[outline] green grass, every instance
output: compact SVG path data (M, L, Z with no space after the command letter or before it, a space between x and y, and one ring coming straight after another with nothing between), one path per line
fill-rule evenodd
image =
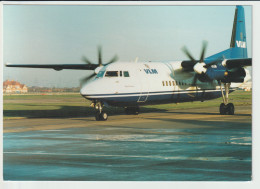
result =
M181 103L175 104L176 103L170 104L157 105L149 106L155 108L174 109L186 109L191 108L210 107L217 107L223 102L222 98L216 98L218 99L209 100L202 102L198 101ZM235 106L250 105L252 104L252 93L250 90L249 92L243 91L235 91L229 95L229 101L235 104Z
M95 112L94 109L89 106L91 102L85 99L78 94L66 94L44 95L32 95L4 95L3 100L4 100L3 107L4 119L31 118L44 118L67 117L78 117L93 116ZM222 98L218 98L218 99L201 102L190 102L175 104L152 105L141 107L141 112L166 111L176 109L186 109L206 107L218 107L221 102L222 102ZM234 103L236 106L247 105L252 105L252 92L236 91L230 94L230 101ZM123 108L111 107L105 110L110 114L120 114L124 113Z

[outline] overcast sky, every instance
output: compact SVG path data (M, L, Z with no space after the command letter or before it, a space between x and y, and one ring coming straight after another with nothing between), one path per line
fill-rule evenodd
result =
M79 6L65 5L4 5L3 12L3 34L4 63L8 62L18 64L60 64L83 63L80 58L84 55L94 62L97 62L97 46L102 44L103 50L103 60L107 61L116 54L119 56L119 61L134 61L136 57L139 57L139 61L159 60L182 60L187 58L180 49L186 45L195 57L199 59L202 41L207 39L208 43L206 57L229 48L235 10L235 6L91 6L83 5ZM29 86L68 87L75 87L79 86L79 80L88 74L93 73L89 71L64 70L58 72L53 70L39 69L9 68L3 68L4 75L3 79L17 80ZM251 46L252 10L251 6L244 6L245 10L248 54L251 58Z

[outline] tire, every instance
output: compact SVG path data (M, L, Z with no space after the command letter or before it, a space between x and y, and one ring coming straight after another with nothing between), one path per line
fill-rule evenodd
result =
M220 111L220 115L226 115L226 106L223 102L222 104L221 102L219 110Z
M96 121L100 121L100 117L102 117L99 115L102 115L98 112L96 112L95 117Z
M105 121L108 119L108 116L106 112L102 112L100 115L101 120L100 118L100 120Z
M103 112L99 113L101 112L96 112L96 113L95 117L96 121L106 121L108 118L108 116L106 112Z
M234 107L233 103L229 103L227 106L227 111L228 115L234 115L235 108Z

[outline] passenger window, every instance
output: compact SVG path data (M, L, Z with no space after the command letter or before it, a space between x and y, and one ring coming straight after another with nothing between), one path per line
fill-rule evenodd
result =
M168 81L166 81L166 86L168 86Z
M169 81L169 86L171 86L171 81Z
M162 81L163 86L165 86L164 81Z
M120 77L122 77L122 71L120 71Z
M124 77L130 77L129 72L128 71L124 71Z
M172 83L173 87L175 84L173 80Z
M107 71L105 75L105 77L118 77L118 71Z

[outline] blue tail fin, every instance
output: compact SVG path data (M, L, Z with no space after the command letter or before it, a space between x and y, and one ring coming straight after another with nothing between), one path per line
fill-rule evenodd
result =
M216 59L221 58L228 59L232 59L247 58L247 47L246 38L245 21L244 10L243 6L236 6L235 14L234 18L233 27L230 45L230 48L226 50L211 56L205 59L211 60L209 59Z
M231 39L230 48L232 48L231 58L247 58L247 51L246 36L245 23L244 8L241 6L236 6L236 8L233 26L232 35Z

